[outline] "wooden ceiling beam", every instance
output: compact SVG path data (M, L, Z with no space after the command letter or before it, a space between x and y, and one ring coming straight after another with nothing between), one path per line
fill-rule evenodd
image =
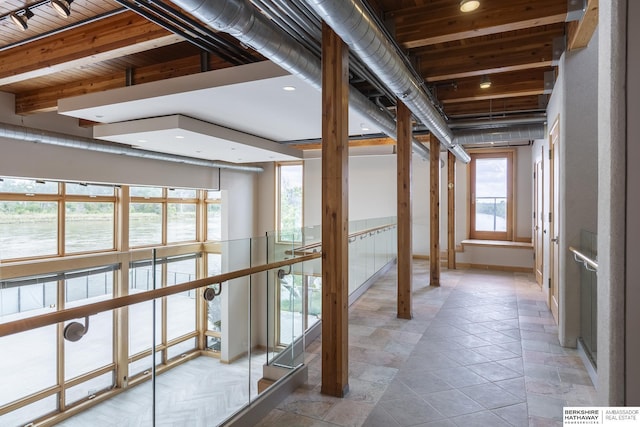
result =
M484 89L480 88L480 79L475 77L462 79L445 86L438 86L436 93L438 99L444 104L501 98L526 96L531 95L536 95L544 93L544 73L538 70L525 70L527 71L496 74L491 76L491 87Z
M573 50L586 47L590 41L598 24L598 20L599 0L588 0L586 11L581 20L568 23L568 50Z
M386 14L394 19L396 39L402 47L410 49L441 43L539 26L553 24L565 21L567 12L566 0L513 0L501 2L483 2L478 10L468 14L461 13L459 9L459 2L448 0L433 0L427 4L390 11Z
M112 89L123 87L125 86L125 73L119 73L96 77L92 77L85 80L70 82L66 84L47 87L15 94L15 113L19 115L28 115L32 114L57 111L57 104L59 99Z
M140 52L183 41L181 37L175 35L132 12L124 12L62 33L10 49L2 53L0 61L0 86L55 73L62 70L80 67L90 64Z
M428 82L435 82L489 74L523 70L531 68L540 68L552 66L552 39L564 35L564 24L557 24L536 32L522 31L510 32L501 37L489 36L479 37L465 40L464 43L454 42L452 46L445 46L437 45L416 49L411 52L420 72Z
M82 80L65 83L64 85L57 85L28 91L20 92L15 95L16 114L27 115L36 113L56 111L58 99L123 87L125 86L125 72L111 73ZM133 84L140 84L188 75L195 74L201 71L200 56L196 55L133 69ZM232 65L216 57L211 57L209 61L209 70L226 68Z
M517 111L527 111L545 109L539 105L539 100L536 94L531 96L517 97L473 101L465 103L444 104L444 110L448 117L453 117L466 115L491 116L497 116L506 113Z
M389 137L379 137L375 138L359 139L354 139L349 141L349 147L379 146L388 145L396 145L396 140ZM301 144L291 145L291 147L301 150L318 150L322 148L322 143L315 143L313 144ZM429 144L429 135L414 135L413 137L420 142Z

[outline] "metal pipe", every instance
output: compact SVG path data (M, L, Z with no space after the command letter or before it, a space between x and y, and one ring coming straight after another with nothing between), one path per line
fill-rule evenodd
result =
M74 148L133 157L187 164L197 166L225 169L249 172L263 172L263 168L255 166L236 165L227 163L171 154L131 148L130 146L88 138L8 124L0 123L0 138L5 138L22 141Z
M321 90L321 66L320 59L314 55L279 27L275 26L262 14L246 0L228 1L223 2L202 0L171 0L171 1L215 30L225 32L236 38L242 43L249 46L286 70L295 75L317 90ZM382 111L354 87L350 87L349 94L349 105L361 114L369 117L376 122L381 131L393 138L397 138L395 121ZM428 149L415 139L413 145L415 151L422 156L428 157Z
M547 124L547 119L546 115L537 115L539 116L515 117L498 118L475 120L460 120L450 121L449 125L451 129L482 129L502 127L517 125L536 124Z
M349 46L356 54L382 81L430 130L439 140L463 162L468 163L471 159L462 147L455 147L452 132L445 120L429 98L424 87L424 81L418 79L404 61L395 46L375 22L360 0L305 0L318 14Z
M457 144L479 144L487 143L536 140L545 138L545 124L526 124L524 125L516 125L503 128L484 129L474 130L460 131L455 134L454 141Z

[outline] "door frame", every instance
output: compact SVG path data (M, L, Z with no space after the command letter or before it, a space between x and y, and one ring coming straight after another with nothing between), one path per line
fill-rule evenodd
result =
M559 115L555 120L549 134L549 187L550 191L548 220L549 268L549 295L548 304L555 320L558 324L559 314L559 252L559 207L560 203L559 192L559 152L560 138Z
M541 288L543 284L544 260L544 236L543 232L544 228L544 175L543 156L539 161L535 162L534 169L534 202L533 225L534 252L535 258L534 266L536 281ZM542 154L544 153L544 148L542 148Z

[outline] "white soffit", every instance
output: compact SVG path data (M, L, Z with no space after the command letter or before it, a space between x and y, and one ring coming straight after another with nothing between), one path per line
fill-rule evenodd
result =
M180 115L165 116L94 126L94 138L121 143L148 150L213 160L220 160L235 163L248 163L270 161L287 161L298 160L302 158L302 151L287 146L276 142Z
M270 61L256 63L126 87L59 100L58 113L104 123L111 123L178 114L275 141L291 141L320 138L322 114L320 92ZM373 121L356 113L349 112L349 135L375 134L380 132ZM284 87L292 87L296 89L288 92Z

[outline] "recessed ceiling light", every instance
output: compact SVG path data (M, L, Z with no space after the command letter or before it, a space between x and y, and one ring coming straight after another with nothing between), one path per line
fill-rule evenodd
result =
M460 10L463 12L471 12L479 8L480 4L480 0L461 0L460 5Z
M296 89L296 87L292 86L284 86L283 89L285 91L295 91Z
M138 139L137 142L142 143L144 143L148 141L144 139L143 139Z
M364 123L362 123L360 124L361 130L366 131L370 130L370 128Z
M96 118L102 118L105 116L101 115L95 115Z
M480 88L483 89L487 89L491 87L492 83L489 77L485 75L485 76L482 77L480 84Z
M177 139L184 139L185 137L181 135L178 135L174 137Z

